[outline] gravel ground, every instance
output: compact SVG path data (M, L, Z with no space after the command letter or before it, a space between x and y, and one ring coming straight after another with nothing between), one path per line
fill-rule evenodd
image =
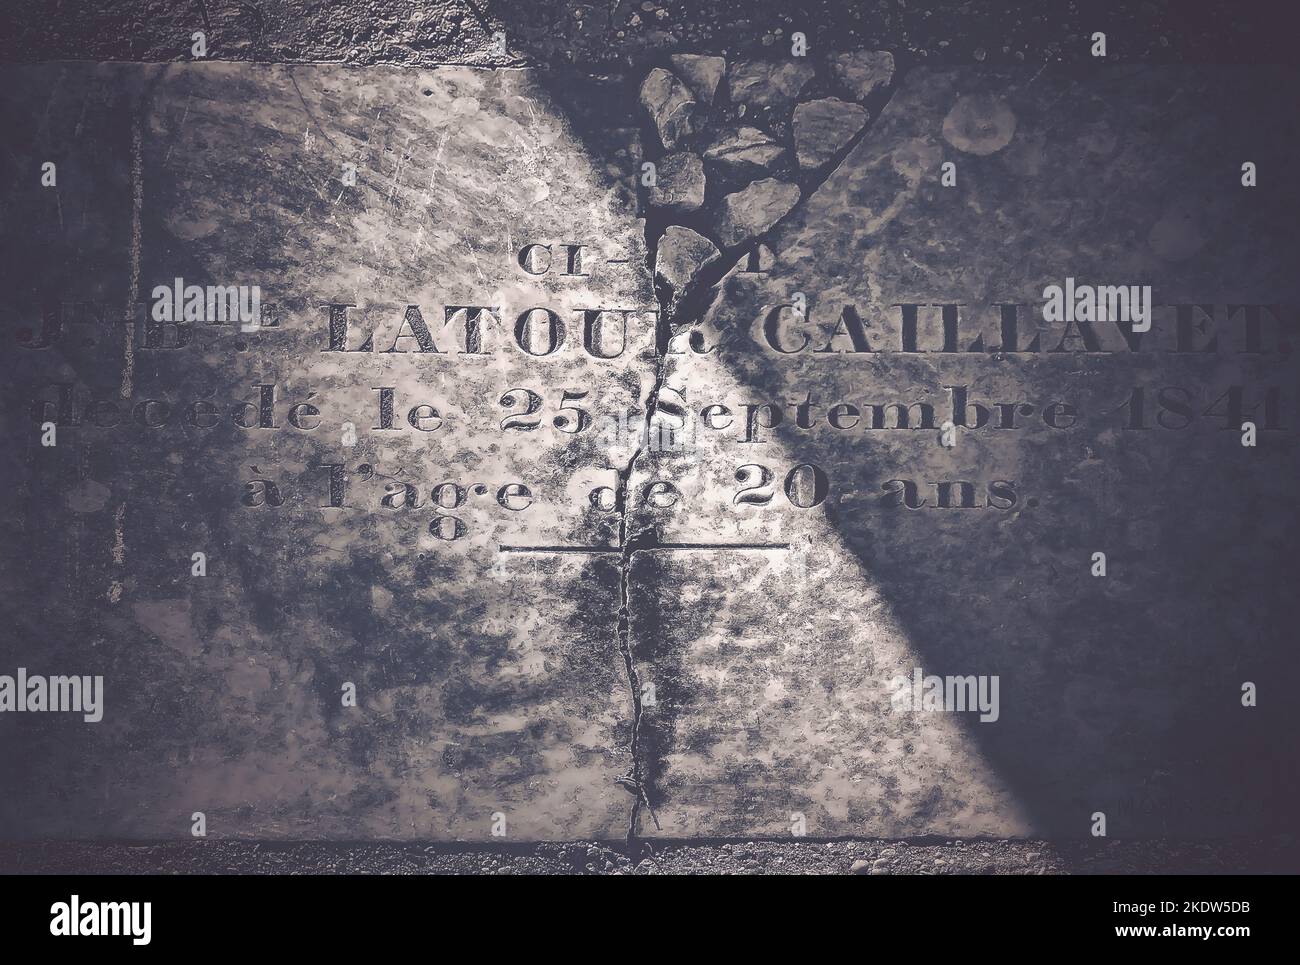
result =
M1053 842L1026 840L898 840L655 842L633 856L621 843L597 842L544 843L494 847L444 844L272 843L217 841L152 844L29 843L0 845L0 873L124 874L253 873L290 874L883 874L940 875L1181 874L1295 873L1300 867L1300 850L1289 836L1281 839L1256 839L1203 843L1158 840Z
M325 3L318 0L51 0L7 5L0 12L0 60L77 59L147 61L190 59L192 32L204 30L210 59L276 62L341 62L355 64L593 65L635 60L665 49L734 52L788 44L791 32L803 32L813 50L882 48L910 58L948 63L1089 62L1092 31L1106 31L1110 60L1124 62L1290 62L1295 55L1287 3L1256 0L1008 0L999 3L946 0L536 0L355 0ZM506 33L506 52L500 54L493 34Z

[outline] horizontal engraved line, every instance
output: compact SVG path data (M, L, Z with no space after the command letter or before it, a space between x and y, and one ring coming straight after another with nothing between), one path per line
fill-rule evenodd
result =
M731 543L656 543L637 549L654 550L789 550L790 544ZM531 546L499 545L497 552L595 554L616 554L620 552L619 547L589 546Z

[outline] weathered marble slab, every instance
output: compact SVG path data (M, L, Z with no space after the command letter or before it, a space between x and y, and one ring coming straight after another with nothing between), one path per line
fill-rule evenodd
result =
M692 124L673 129L674 173L702 154L709 186L641 221L634 194L643 154L662 162L662 132L641 112L642 80L512 71L51 64L0 68L0 119L9 135L0 226L5 447L0 670L105 675L104 721L57 714L0 714L0 831L6 836L187 838L199 810L212 837L457 839L622 837L630 821L643 836L1086 834L1098 810L1114 835L1239 833L1279 826L1294 810L1297 770L1284 687L1294 678L1295 406L1295 141L1285 97L1296 77L1278 70L904 71L863 133L858 109L829 145L799 144L798 104L854 96L849 76L803 69L759 118L781 161L727 171L706 150L734 118L722 89L682 68ZM1139 343L1111 322L1086 333L1042 322L1042 289L1071 277L1090 284L1150 284L1162 308ZM154 287L259 285L265 325L149 323ZM915 672L998 678L996 717L900 709L896 681ZM701 253L660 277L727 271L717 291L663 291L671 340L650 279L666 211ZM993 424L949 432L951 387L962 387ZM770 99L750 79L785 68L727 64L747 99ZM776 221L753 260L735 231ZM674 440L639 433L649 404ZM1239 422L1255 418L1259 444L1243 448ZM1260 706L1242 707L1242 682L1259 684ZM1246 160L1258 164L1259 187L1240 186ZM763 210L732 210L752 187Z
M1294 126L1279 122L1295 75L1268 69L983 72L912 69L865 138L768 238L776 258L760 273L741 258L695 331L705 355L676 338L665 384L685 395L695 446L645 470L684 493L676 506L641 512L670 542L788 544L783 551L656 555L640 650L673 697L659 717L661 817L677 833L784 832L797 811L818 834L1088 833L1102 811L1112 834L1229 834L1286 824L1295 802L1294 711L1285 697L1243 708L1242 683L1295 680L1296 397L1296 185L1285 173L1296 148ZM1161 309L1135 352L1113 321L1093 325L1097 344L1042 320L1043 289L1068 277L1094 284L1152 284L1156 303L1205 306ZM897 711L890 679L925 674L999 677L1000 716ZM930 427L870 428L871 404L933 405ZM1018 346L1007 344L999 303L1020 303ZM969 423L990 417L985 428L964 428L946 387L966 387ZM961 302L953 342L945 349L944 308ZM1277 176L1243 188L1242 162ZM1014 428L997 428L997 403L1014 404ZM1258 446L1242 447L1241 422L1258 423ZM904 333L904 304L917 305L914 334ZM1094 552L1107 554L1107 576L1092 576ZM941 185L942 164L955 163L956 186ZM956 421L954 446L943 445L942 423ZM814 491L812 465L825 474L825 492ZM1223 397L1240 385L1241 406Z
M108 707L102 724L5 714L6 802L5 825L20 834L164 837L189 834L192 811L205 811L210 835L487 838L499 811L512 838L614 837L625 832L630 795L614 781L627 770L631 699L616 636L618 572L605 558L504 555L501 544L609 543L618 526L587 499L591 488L611 485L634 449L626 438L593 429L576 436L577 407L637 407L652 384L654 309L641 229L621 187L591 155L532 73L516 71L51 65L4 70L4 116L13 154L5 204L7 475L4 666L106 675ZM238 324L188 326L185 347L150 348L120 323L128 306L178 277L195 285L260 285L270 326L246 334ZM56 382L73 383L77 425L59 425L57 447L42 448L32 400L58 401ZM516 320L530 307L554 311L565 341L551 355L544 314L517 341ZM156 429L131 422L129 405L167 399L172 417ZM350 305L345 351L331 351L330 304ZM40 350L42 306L56 317L62 302L63 338ZM212 429L184 422L195 399L219 405ZM616 314L598 319L586 345L583 309L627 309L625 340ZM261 385L275 385L274 428L258 428ZM486 306L477 337L446 306ZM89 399L116 402L128 414L120 426L106 407L85 415ZM381 388L393 390L392 429L381 427ZM248 429L232 425L228 407L249 400ZM407 306L418 306L432 344L421 345ZM39 187L40 163L57 162L57 187ZM207 577L191 577L192 553L206 553ZM341 706L346 682L355 684L359 707ZM588 393L564 413L563 392ZM403 482L421 505L402 509ZM586 246L572 265L565 244ZM76 324L100 311L107 324ZM142 419L165 421L157 404Z

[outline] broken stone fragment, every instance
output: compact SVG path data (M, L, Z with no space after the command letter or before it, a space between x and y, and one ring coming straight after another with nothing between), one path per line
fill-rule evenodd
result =
M703 163L697 155L687 152L680 152L665 156L657 163L655 181L647 190L647 199L650 206L671 212L682 213L698 210L703 205L705 190L705 177Z
M861 106L834 98L827 98L801 104L794 110L793 123L797 158L800 169L806 171L816 169L831 160L867 124L868 112Z
M861 50L836 55L831 60L832 71L843 86L849 90L857 100L864 100L876 91L888 85L892 80L895 68L892 54L887 51L874 51Z
M670 57L674 72L685 80L700 102L711 105L726 67L725 59L721 57L692 54L675 54Z
M696 103L689 88L670 72L662 68L656 68L645 78L640 91L640 101L654 125L664 148L671 151L687 136L692 132L692 119Z
M743 190L726 196L719 207L716 222L717 235L725 248L738 247L765 233L793 209L800 199L798 186L770 178L753 183Z
M793 102L815 75L814 67L800 59L779 62L763 61L751 61L736 63L730 70L728 77L731 98L734 103L758 107L784 106Z
M720 252L708 239L688 228L674 225L667 228L658 246L655 268L656 279L670 290L670 311L689 290L701 271L720 257Z
M779 163L785 152L783 147L771 137L759 129L752 127L731 125L722 129L711 146L707 148L704 155L707 160L732 177L748 180L770 173L775 165Z

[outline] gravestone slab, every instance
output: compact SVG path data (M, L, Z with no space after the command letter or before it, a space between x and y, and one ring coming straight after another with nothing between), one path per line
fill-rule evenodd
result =
M15 789L0 804L3 837L187 839L200 812L211 837L454 840L648 837L1086 835L1097 811L1116 835L1228 835L1281 829L1296 805L1295 714L1279 696L1244 707L1243 683L1284 694L1294 679L1295 407L1295 188L1282 174L1297 148L1286 101L1295 73L1272 68L934 69L848 54L824 77L808 65L706 58L601 78L550 71L58 63L1 67L0 117L10 135L2 228L5 424L0 673L103 675L103 720L37 712L0 715L0 763ZM870 121L800 174L717 185L704 151L746 105L772 157L794 158L800 104L870 95ZM1048 321L1047 286L1152 286L1151 330L1120 321ZM642 160L704 156L709 177L690 205L637 207ZM931 707L924 696L932 678L971 701ZM1264 171L1257 189L1241 186L1244 160Z

